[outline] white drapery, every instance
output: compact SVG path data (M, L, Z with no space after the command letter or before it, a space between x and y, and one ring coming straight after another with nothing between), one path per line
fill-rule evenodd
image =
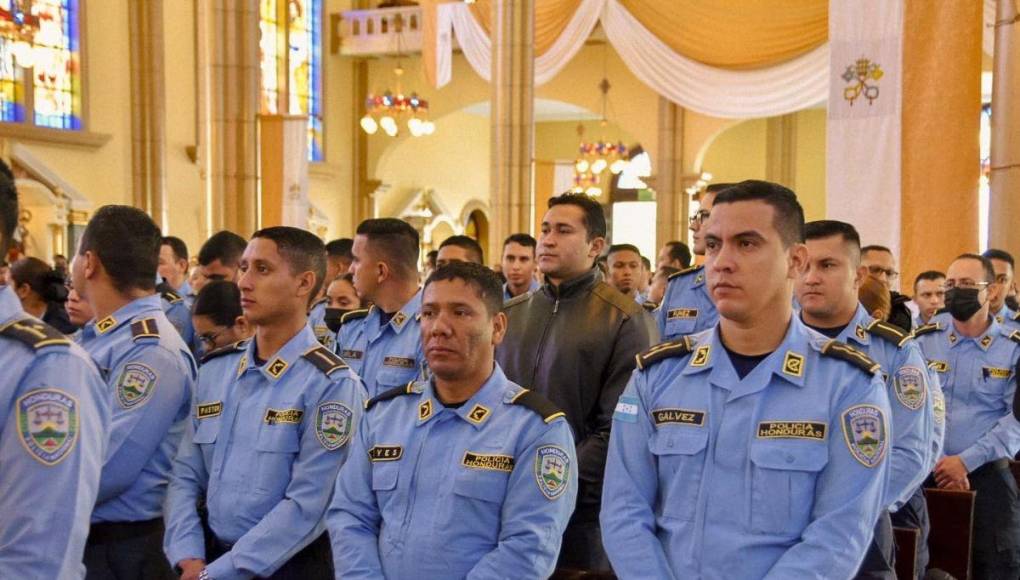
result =
M754 70L729 70L706 65L679 55L651 33L616 0L583 0L573 17L549 50L535 59L535 84L545 84L562 70L584 45L599 19L610 42L633 73L655 91L686 108L708 115L733 118L773 116L792 112L824 102L828 89L828 46L824 45L802 56L776 66ZM491 42L489 36L465 3L448 3L437 6L438 41L436 55L437 86L441 87L450 81L452 62L452 39L455 35L468 63L485 80L491 80Z
M827 138L826 207L829 218L856 224L863 243L885 245L899 256L901 218L902 132L902 67L904 12L904 0L830 0L829 24L831 53L831 73L827 117Z

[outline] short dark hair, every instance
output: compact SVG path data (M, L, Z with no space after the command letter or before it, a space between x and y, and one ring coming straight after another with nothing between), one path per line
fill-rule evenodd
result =
M975 260L981 263L984 271L985 272L986 282L991 283L995 282L995 275L994 268L989 258L985 257L985 256L973 253L965 253L956 257L954 261L965 259Z
M503 245L504 250L509 243L515 243L525 247L529 247L533 249L533 254L536 247L537 249L537 242L535 238L528 234L524 233L513 233L504 240Z
M197 295L191 311L191 316L207 316L215 325L228 327L233 326L237 318L243 314L240 299L240 291L238 285L232 281L218 280L207 283Z
M806 223L804 228L806 240L816 240L823 239L835 236L840 236L843 242L849 245L851 254L857 253L854 261L859 263L859 259L861 250L860 236L855 227L851 224L846 222L835 220L818 220Z
M426 255L426 260L429 266L434 269L436 266L438 255L438 250L430 250Z
M455 235L447 238L440 244L439 249L449 246L453 246L461 248L467 251L472 258L474 263L484 264L484 253L479 243L474 239L464 235Z
M599 203L586 194L567 192L549 199L548 206L550 208L560 205L572 205L580 208L583 213L582 221L587 233L587 242L599 237L607 237L607 225L603 208Z
M325 249L329 257L337 258L341 258L349 260L353 259L352 249L353 245L353 239L349 238L339 238L331 241L325 244Z
M459 279L474 288L483 302L490 317L500 312L503 304L503 288L499 276L492 270L481 264L456 261L444 265L431 274L425 283L424 288L435 282Z
M148 214L137 208L121 205L107 205L98 209L88 223L80 239L79 256L91 251L97 256L116 290L123 293L134 289L151 290L155 288L159 253L162 237L159 229Z
M686 268L690 266L692 258L692 254L688 245L681 241L673 240L666 242L665 247L668 248L669 256L671 261L679 261L682 267Z
M161 241L161 245L166 245L170 246L176 260L189 260L189 255L187 246L183 240L174 236L164 236Z
M724 204L748 201L762 201L774 209L773 226L780 235L785 248L797 243L803 243L804 239L805 220L803 210L793 191L779 184L760 180L745 180L721 191L714 200L716 206Z
M1008 252L1004 250L992 248L985 251L982 255L990 260L997 260L1005 262L1009 264L1011 270L1015 268L1015 262L1013 256Z
M662 266L655 272L654 277L658 277L662 276L667 277L682 270L677 268L669 266Z
M18 194L11 169L0 159L0 260L5 259L9 248L13 242L13 237L17 227L19 214L18 205Z
M205 242L200 249L198 256L198 263L203 266L209 265L218 259L224 266L236 266L239 262L247 245L247 240L235 233L225 230L216 233Z
M862 256L870 252L883 252L892 255L893 253L891 249L885 246L873 244L861 247L861 252Z
M252 236L252 239L262 238L270 240L276 243L278 251L288 265L292 274L299 274L310 271L315 274L316 280L310 296L313 300L324 282L326 271L326 255L324 245L320 238L303 229L287 226L275 226L256 231Z
M634 253L641 257L641 252L635 245L627 243L623 243L619 244L615 244L611 245L605 255L607 259L611 255L618 252L625 251L629 251Z
M718 193L736 185L735 183L713 183L706 186L705 191L707 193Z
M946 277L945 273L939 271L933 270L929 270L920 273L916 276L913 287L914 287L916 293L916 289L919 282L924 281L935 281L939 279L945 279Z
M67 290L65 286L63 277L47 263L35 257L24 257L10 265L10 277L16 285L26 284L46 302L64 302L67 297Z
M646 257L642 255L640 257L643 266L646 272L651 270L651 264L650 260Z
M363 221L357 226L356 235L364 235L372 245L373 251L377 251L384 256L387 263L399 275L404 278L409 278L417 275L417 268L419 253L419 234L410 224L402 220L394 218L375 218Z

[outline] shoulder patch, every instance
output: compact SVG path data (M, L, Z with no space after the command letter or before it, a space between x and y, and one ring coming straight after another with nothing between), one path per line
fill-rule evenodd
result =
M353 310L345 314L341 318L341 325L351 321L361 319L366 317L369 313L371 309L360 309L356 310Z
M560 417L565 417L565 413L560 410L557 406L542 395L532 390L524 389L510 400L510 404L520 405L534 412L540 416L546 424Z
M232 344L212 350L203 356L200 362L203 364L215 358L236 352L240 352L246 349L247 345L247 340L242 340Z
M917 337L937 331L941 329L937 323L928 323L930 324L923 325L913 330L913 335Z
M867 326L867 331L894 344L901 348L910 340L911 335L894 325L884 321L877 319Z
M160 292L162 298L171 304L175 304L180 302L184 299L175 291L169 289L165 289Z
M678 339L661 343L636 356L637 368L642 370L658 361L673 357L682 357L691 353L693 349L693 345L688 335Z
M503 303L503 308L505 309L519 304L528 300L532 292L527 292L517 296L508 300Z
M683 276L697 271L702 269L704 267L701 265L695 265L687 268L683 269L668 276L666 280L671 280L677 277Z
M312 363L315 367L328 376L337 370L348 368L347 364L337 355L321 345L318 345L301 355L307 360Z
M76 445L80 428L79 407L77 399L61 390L53 388L43 388L28 392L18 399L15 404L17 411L17 424L22 444L32 458L47 466L57 465L70 454Z
M821 350L823 355L841 359L863 370L867 373L873 375L880 370L880 365L864 353L846 344L834 339L825 343Z
M132 337L134 341L137 341L144 338L159 338L159 331L155 319L151 318L146 318L137 320L131 323L131 327Z
M367 401L365 405L366 411L372 408L375 404L395 398L399 396L414 394L415 392L413 389L414 381L410 381L407 385L393 388L383 392Z
M23 343L37 350L49 346L69 346L72 342L57 330L45 323L31 318L26 318L13 321L0 328L0 335Z

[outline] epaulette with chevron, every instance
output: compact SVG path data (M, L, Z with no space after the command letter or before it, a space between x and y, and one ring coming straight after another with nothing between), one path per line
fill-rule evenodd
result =
M183 299L178 293L170 289L165 289L160 292L161 297L169 303L174 304L181 302Z
M341 318L341 325L351 321L361 319L366 317L370 313L370 308L368 309L363 309L353 310L344 314Z
M347 364L337 355L322 345L318 345L301 355L318 369L328 376L337 370L348 368Z
M1011 340L1019 344L1020 344L1020 331L1013 331L1009 336L1010 340ZM1016 398L1020 399L1020 396Z
M226 346L210 351L203 356L200 362L204 364L210 360L232 353L242 351L246 349L248 344L247 340L242 340Z
M160 334L155 318L145 318L143 319L136 320L131 323L132 340L137 341L142 339L153 338L159 339Z
M913 330L913 335L917 337L934 332L941 330L941 329L938 323L928 323L930 324L923 325Z
M560 417L565 417L565 413L558 408L557 406L542 395L532 390L523 389L510 400L510 404L520 405L534 412L540 416L546 424Z
M23 343L37 350L49 346L69 346L72 342L56 329L45 323L31 318L25 318L9 322L0 329L0 335Z
M642 303L642 306L646 311L651 312L658 308L659 304L654 302L647 301Z
M375 404L396 398L397 396L408 395L416 393L413 387L414 385L414 381L410 381L407 385L393 388L383 392L365 402L365 406L366 410L371 409Z
M910 340L911 335L894 325L884 321L876 319L866 327L867 331L897 345L897 347L902 347Z
M671 280L677 277L683 276L697 271L702 269L704 265L695 265L683 269L668 276L666 280Z
M673 357L682 357L691 353L693 349L693 345L688 335L675 340L661 343L636 356L637 367L642 370L658 361Z
M828 341L821 349L822 356L823 355L843 360L863 370L867 373L873 375L881 369L880 365L864 353L844 343L833 339Z
M1020 312L1018 312L1012 315L1011 318L1014 321L1020 321Z

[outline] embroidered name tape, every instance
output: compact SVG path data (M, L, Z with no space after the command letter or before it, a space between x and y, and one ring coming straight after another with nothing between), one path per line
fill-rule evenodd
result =
M757 438L786 438L820 440L824 440L826 436L827 426L825 423L804 421L763 421L758 424Z

